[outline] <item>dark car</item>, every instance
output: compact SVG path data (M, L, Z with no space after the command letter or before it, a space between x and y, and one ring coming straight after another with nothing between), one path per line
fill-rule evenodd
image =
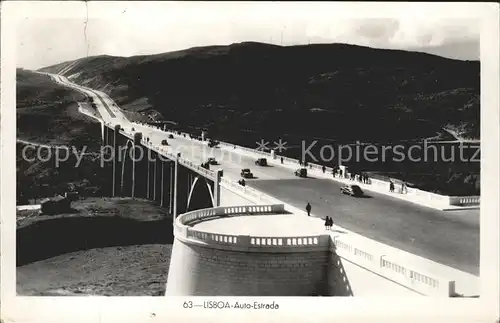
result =
M219 142L214 140L210 140L208 144L209 147L217 147L219 144Z
M161 144L164 145L168 145L168 143L166 139L165 139L161 141Z
M362 196L364 193L361 188L357 185L346 185L340 188L340 192L343 194L347 194L351 196Z
M245 178L253 178L253 175L251 171L249 170L251 169L242 169L241 174L242 177Z
M267 159L265 158L260 158L255 161L255 165L262 166L267 166Z
M307 169L305 168L300 168L295 171L295 175L299 177L306 178L307 176Z
M216 165L218 164L217 160L213 157L209 157L207 163L208 161L208 164L212 165Z
M174 136L171 134L169 134L168 138L170 139L174 139Z

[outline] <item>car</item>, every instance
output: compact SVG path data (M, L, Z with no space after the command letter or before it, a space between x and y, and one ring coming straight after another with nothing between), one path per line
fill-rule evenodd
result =
M161 144L164 145L168 145L168 141L165 139L161 141Z
M253 175L251 171L249 170L251 169L242 169L241 172L241 176L244 178L253 178Z
M174 139L174 136L171 134L169 134L168 138L170 139Z
M207 163L208 161L208 164L212 165L216 165L218 164L217 160L213 157L209 157Z
M211 147L217 147L219 144L219 142L214 140L210 139L208 143L208 146Z
M255 161L255 165L263 166L267 166L267 159L265 158L260 158Z
M305 168L300 168L295 171L295 176L302 177L302 178L306 178L307 176L307 169Z
M351 184L343 186L340 188L340 192L343 194L347 194L351 196L362 196L364 193L361 188L357 185L354 185Z

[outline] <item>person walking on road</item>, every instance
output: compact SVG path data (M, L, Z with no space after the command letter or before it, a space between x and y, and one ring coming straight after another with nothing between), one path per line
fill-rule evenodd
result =
M306 206L306 210L309 217L310 216L311 208L312 208L309 202L308 202Z
M325 229L328 230L329 230L330 220L329 216L326 216L325 223Z
M281 164L283 164L283 157L280 158Z
M389 186L390 192L394 192L394 187L395 189L394 185L395 184L391 181L390 180L390 185Z
M331 230L333 223L333 217L330 217L328 221L329 221L328 224L328 230Z
M326 169L326 168L323 164L322 168L322 172L325 173Z

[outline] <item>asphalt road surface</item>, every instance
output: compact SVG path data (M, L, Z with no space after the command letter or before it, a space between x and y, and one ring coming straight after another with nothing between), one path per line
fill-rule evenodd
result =
M369 197L361 198L351 197L340 193L341 184L332 180L308 178L309 179L275 180L260 180L249 182L248 185L296 207L304 209L308 201L312 206L312 214L319 217L333 216L334 223L344 228L380 242L429 259L437 262L479 276L479 251L480 247L479 222L479 210L457 211L441 211L429 208L423 207L381 194L366 192Z

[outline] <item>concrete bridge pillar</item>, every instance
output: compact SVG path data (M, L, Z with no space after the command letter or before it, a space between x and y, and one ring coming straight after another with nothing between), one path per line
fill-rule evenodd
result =
M142 133L135 133L134 136L134 140L132 154L132 186L132 190L131 197L134 198L136 197L136 186L137 172L139 167L138 166L140 154L140 148L142 136Z
M220 169L216 171L216 176L213 187L214 187L213 192L214 198L213 196L214 201L213 202L213 206L216 207L220 206L220 202L221 190L220 183L223 171Z
M99 122L101 123L101 132L102 144L105 145L105 129L106 127L104 121Z
M154 165L156 161L156 158L153 158L153 160L148 160L147 163L147 178L146 197L147 199L151 199L152 185L154 185L154 176L152 181L151 179L154 173L152 170L152 165Z
M161 203L160 192L161 192L162 176L162 166L163 162L158 157L155 161L154 166L154 174L153 195L153 200L157 203Z
M109 125L105 128L107 128L107 136L106 145L108 146L112 146L113 144L114 130L115 132L114 128L111 128L111 125Z
M112 196L115 197L119 194L120 178L119 174L121 162L120 164L120 148L123 143L123 136L119 132L121 128L120 125L115 125L113 133L113 143L112 170L113 177L112 180Z
M171 210L170 206L171 204L171 192L173 188L171 185L172 181L171 180L171 176L172 162L166 161L162 161L161 166L161 201L160 205L163 207L168 207L170 214Z
M178 156L177 156L174 162L174 169L173 173L174 177L173 188L173 211L172 213L174 221L178 214L178 205L177 200L179 172L179 160Z
M145 186L146 194L146 198L152 200L156 199L154 197L156 186L156 163L159 162L159 154L149 149L148 159L145 162L146 187Z
M169 210L169 214L174 214L174 210L175 192L175 162L171 162L169 166L169 174L170 172L169 181L169 206L168 204Z

